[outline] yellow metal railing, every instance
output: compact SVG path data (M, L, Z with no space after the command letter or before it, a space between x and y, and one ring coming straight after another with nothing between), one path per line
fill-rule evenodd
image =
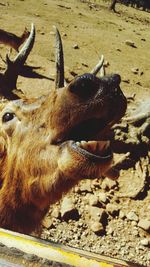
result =
M119 260L93 253L87 252L77 249L47 241L21 234L6 230L0 228L0 242L8 248L13 247L20 250L24 252L24 253L33 254L41 258L62 263L69 264L76 267L129 267L136 266L138 265L131 264L121 260Z

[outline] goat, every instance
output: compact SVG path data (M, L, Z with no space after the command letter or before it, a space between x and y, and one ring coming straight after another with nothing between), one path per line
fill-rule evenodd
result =
M93 69L92 73L86 73L76 77L68 84L64 87L64 81L63 52L61 38L58 30L56 28L56 62L57 70L56 85L51 90L48 95L33 99L21 99L12 91L15 88L20 69L25 62L33 46L35 37L35 27L32 25L30 34L21 50L12 62L7 55L7 67L5 72L0 74L0 92L3 97L0 103L0 227L2 227L23 233L29 233L39 227L50 206L62 198L63 194L67 192L82 179L102 177L108 175L111 179L115 178L111 167L113 155L109 141L101 137L101 133L107 128L109 128L123 116L125 112L127 103L126 99L119 86L121 79L118 74L107 75L99 78L95 75L101 67L102 62Z

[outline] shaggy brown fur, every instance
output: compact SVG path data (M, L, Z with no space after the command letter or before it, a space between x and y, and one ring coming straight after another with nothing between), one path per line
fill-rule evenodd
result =
M126 107L126 101L117 84L117 94L115 89L104 88L103 77L97 89L97 85L91 92L85 90L85 96L81 95L82 84L75 79L69 86L56 90L52 90L49 96L33 101L24 100L4 101L0 107L0 210L0 226L9 229L25 233L29 233L37 228L41 222L49 208L49 206L57 201L71 188L81 179L88 178L101 177L110 167L111 159L101 162L94 160L77 150L72 145L74 142L70 140L69 134L74 127L89 119L89 130L92 118L107 118L108 122L113 121L113 123L117 120L124 114Z

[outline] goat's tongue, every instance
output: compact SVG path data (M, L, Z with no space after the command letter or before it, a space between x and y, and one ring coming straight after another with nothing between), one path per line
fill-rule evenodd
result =
M90 155L97 158L102 159L108 159L112 157L112 152L110 146L110 141L83 141L79 142L76 142L77 147L82 150L84 150L85 153L87 153L87 155Z

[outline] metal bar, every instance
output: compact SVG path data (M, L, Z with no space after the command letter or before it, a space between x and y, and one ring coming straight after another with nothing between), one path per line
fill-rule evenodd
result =
M89 252L86 252L79 249L73 248L63 245L51 242L46 241L41 239L25 235L10 231L0 228L0 243L1 243L9 248L13 247L24 252L25 253L29 254L33 254L41 258L47 259L53 261L71 265L77 267L127 267L140 266L128 262L112 258Z
M16 264L10 262L2 259L0 259L0 267L23 267L23 266Z

